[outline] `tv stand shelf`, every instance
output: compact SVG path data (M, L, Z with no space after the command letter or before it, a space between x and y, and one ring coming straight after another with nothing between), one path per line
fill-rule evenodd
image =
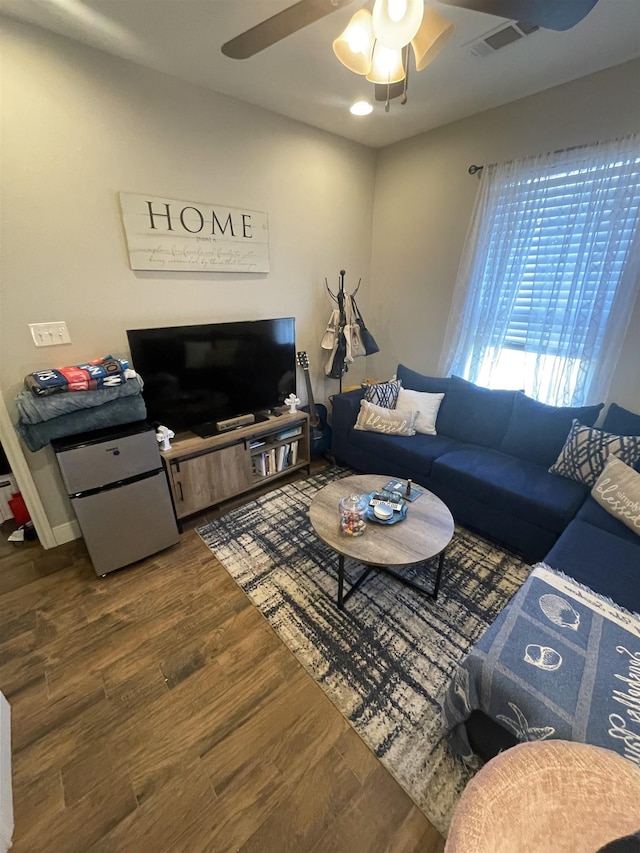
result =
M266 482L280 478L296 470L305 468L310 471L309 416L303 412L273 416L264 421L203 438L191 432L179 433L172 442L171 448L161 454L168 480L175 514L179 525L186 518L257 488Z

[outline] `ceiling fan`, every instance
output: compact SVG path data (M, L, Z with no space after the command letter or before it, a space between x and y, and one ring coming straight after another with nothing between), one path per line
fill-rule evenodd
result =
M354 1L352 0L297 0L299 1L254 26L223 44L221 49L223 54L234 59L246 59ZM490 14L511 20L523 21L536 26L560 31L570 29L589 13L598 0L439 0L444 4Z
M222 45L222 54L234 59L246 59L265 49L352 2L352 0L297 0L299 1L268 18Z

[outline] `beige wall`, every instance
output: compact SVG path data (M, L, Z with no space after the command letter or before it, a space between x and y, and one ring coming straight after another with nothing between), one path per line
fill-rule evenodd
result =
M367 281L369 273L375 154L369 149L114 58L59 37L4 20L2 47L2 264L0 385L11 415L14 396L26 374L36 369L73 364L108 353L127 356L126 328L295 315L298 348L308 350L316 398L321 400L338 388L321 373L319 345L331 304L324 287L325 275L335 288L340 268ZM118 208L118 190L267 211L269 219L271 272L265 275L162 273L131 272ZM52 526L65 526L73 517L50 448L26 456ZM73 344L37 350L31 341L27 323L66 319ZM368 295L362 287L362 308L366 311ZM350 375L364 374L364 364ZM307 396L299 376L300 396Z
M324 276L336 287L339 269L346 268L348 289L362 276L359 304L382 350L378 355L356 362L346 381L391 374L399 361L428 372L436 370L454 282L477 185L467 167L624 134L640 127L640 61L633 62L467 119L378 152L133 65L47 33L4 20L2 46L2 290L0 294L0 389L13 416L12 400L26 373L49 366L75 363L110 352L127 356L126 329L131 327L295 315L299 348L309 351L316 398L323 401L338 385L322 375L319 344L331 303L324 291ZM117 199L118 190L265 210L269 215L271 271L268 275L133 273L129 268ZM51 524L63 530L73 517L50 449L26 456ZM611 399L640 411L640 300L611 389ZM30 339L27 323L66 319L73 343L64 347L36 350Z
M467 174L469 165L501 161L619 136L640 129L640 61L636 60L472 117L384 149L378 157L375 188L372 267L372 327L382 331L381 353L371 358L378 376L391 375L400 361L423 372L436 372L460 257L479 180ZM638 299L609 396L629 408L640 411L640 303Z

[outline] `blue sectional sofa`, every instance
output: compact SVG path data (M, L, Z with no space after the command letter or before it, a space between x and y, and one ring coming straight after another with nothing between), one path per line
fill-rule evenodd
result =
M531 563L542 560L633 611L640 611L640 536L608 513L591 497L589 485L549 471L562 449L575 419L586 426L594 426L604 404L581 407L552 407L536 402L521 392L489 390L454 376L447 378L425 376L400 364L396 375L405 390L444 394L436 420L436 434L394 435L354 428L365 390L359 389L333 396L332 451L336 459L359 471L411 479L427 487L447 503L456 522L516 551ZM619 435L640 435L640 417L612 403L601 428Z
M333 396L332 450L336 459L360 471L413 479L443 498L458 523L518 552L530 563L542 561L629 610L640 613L640 534L610 514L592 497L589 485L550 471L576 421L593 427L601 412L603 405L574 408L543 406L520 392L488 390L458 378L426 377L400 364L396 373L404 389L443 395L435 424L436 434L397 435L355 428L365 391L360 389ZM491 713L488 697L478 695L475 702L465 704L464 743L484 761L520 741L501 721L506 718ZM619 436L640 436L640 416L611 403L601 429ZM460 688L455 676L447 695L458 695ZM473 657L475 646L460 667L465 669ZM526 692L520 689L515 700L521 706ZM492 636L492 625L477 644ZM507 711L509 695L499 697ZM640 472L640 460L634 466Z

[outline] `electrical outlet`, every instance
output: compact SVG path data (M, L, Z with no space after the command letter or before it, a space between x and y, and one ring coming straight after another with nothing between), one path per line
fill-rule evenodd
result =
M65 320L52 322L28 324L36 347L51 346L71 343L71 341Z

